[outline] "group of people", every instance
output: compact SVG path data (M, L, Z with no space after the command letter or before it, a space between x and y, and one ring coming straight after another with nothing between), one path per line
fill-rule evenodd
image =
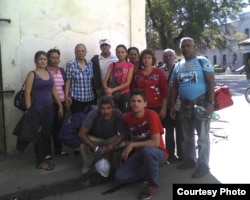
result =
M25 99L27 110L34 109L44 125L40 136L34 144L38 169L50 170L54 169L54 164L46 160L46 156L51 154L51 146L49 139L53 132L55 153L61 155L66 155L56 137L62 124L62 119L66 109L70 110L72 114L81 112L89 106L97 105L97 109L91 110L83 121L78 134L81 141L80 150L83 160L82 174L87 174L90 170L96 157L105 156L117 148L124 148L121 155L123 162L116 172L115 177L116 181L121 184L144 179L147 183L146 188L139 194L138 199L148 199L157 194L159 190L158 170L167 160L171 163L182 161L177 169L185 169L196 167L192 177L197 178L209 173L209 132L210 116L213 112L214 82L213 67L207 57L196 57L196 45L191 37L183 37L180 42L180 46L184 59L177 63L175 51L171 49L166 49L163 54L164 65L160 68L156 68L156 58L152 50L146 49L140 52L135 46L128 49L122 43L115 48L116 56L110 52L111 43L107 38L99 41L101 51L100 55L95 55L89 62L85 59L87 51L85 44L77 44L75 48L75 58L67 63L66 71L58 67L60 59L60 52L56 49L51 49L46 53L42 51L36 52L35 61L36 66L35 73L30 72L27 77L25 87ZM196 113L194 105L200 105L206 109L207 117L200 118ZM198 135L198 160L196 156L195 129ZM117 86L111 87L109 83L113 77L117 82ZM115 92L119 92L119 98L115 98ZM165 132L165 145L162 137Z

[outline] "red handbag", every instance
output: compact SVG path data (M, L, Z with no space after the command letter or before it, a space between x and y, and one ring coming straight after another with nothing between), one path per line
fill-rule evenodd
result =
M221 85L217 85L215 86L214 103L215 103L214 106L214 111L217 111L230 106L233 105L233 102L231 93L228 86L223 84Z

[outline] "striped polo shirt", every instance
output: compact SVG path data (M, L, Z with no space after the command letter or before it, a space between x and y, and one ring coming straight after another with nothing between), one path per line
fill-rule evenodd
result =
M65 100L65 96L63 88L64 86L64 82L63 77L59 68L56 69L56 71L53 71L51 67L48 67L49 72L53 75L54 81L54 82L56 89L58 95L61 102L64 102Z

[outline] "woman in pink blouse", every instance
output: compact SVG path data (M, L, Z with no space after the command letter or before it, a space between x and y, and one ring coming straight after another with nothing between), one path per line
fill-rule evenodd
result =
M64 87L65 81L65 70L62 68L58 66L60 62L60 52L59 50L54 48L55 49L50 49L47 53L48 61L48 65L47 70L52 74L56 88L57 93L65 111L65 105L64 107L65 99ZM54 117L54 120L52 125L51 134L53 140L54 154L63 156L68 155L67 153L62 150L62 143L57 139L61 126L62 126L63 118L59 118L55 113ZM52 158L51 143L51 136L50 138L46 157L44 158L48 160ZM54 101L53 105L56 113L57 113L58 107L56 103Z
M115 104L116 102L116 107L120 109L123 113L129 111L130 109L129 103L130 97L129 92L130 94L130 86L132 79L134 71L134 65L131 63L127 61L127 56L128 54L126 46L122 44L121 44L116 47L116 55L118 59L118 61L110 64L107 72L103 81L103 85L105 90L105 95L109 95L114 97L114 93L116 92L120 92L120 98L114 98ZM115 76L114 77L118 83L118 86L112 88L108 86L111 76Z

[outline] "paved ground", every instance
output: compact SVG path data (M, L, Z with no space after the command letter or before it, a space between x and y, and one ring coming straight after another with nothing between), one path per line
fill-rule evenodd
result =
M81 164L81 159L73 155L69 149L70 155L66 157L54 157L53 160L56 164L56 168L52 171L44 171L36 169L33 164L35 160L31 145L29 151L24 153L20 153L10 156L0 156L0 200L6 200L10 199L21 200L35 200L40 199L47 200L68 199L77 200L81 198L88 199L102 200L109 199L136 199L137 195L143 187L143 183L135 183L127 186L111 194L102 195L102 193L108 189L112 188L112 182L108 182L94 187L85 188L84 179L80 174ZM233 97L234 103L232 107L219 111L221 119L228 122L215 122L211 123L212 129L223 135L228 134L228 140L221 138L211 136L211 154L210 159L211 174L205 176L199 179L191 179L192 170L182 171L176 169L176 164L163 166L160 170L160 176L161 192L153 199L165 200L172 199L172 189L174 183L250 183L250 175L249 171L250 167L249 158L250 147L249 143L250 139L249 129L248 125L249 121L250 105L246 103L243 95L238 95Z
M53 171L49 172L41 171L36 169L31 165L31 161L34 157L26 154L26 156L20 155L18 158L13 156L11 160L1 160L1 164L0 197L1 200L14 199L22 200L51 199L79 199L78 196L84 196L85 199L92 199L90 198L99 199L135 199L136 196L144 186L142 182L129 185L112 194L101 195L103 192L111 188L113 183L109 182L93 187L86 188L84 182L84 178L79 174L81 166L78 161L79 157L71 156L67 158L57 158L54 160L57 166ZM219 183L220 181L213 175L208 175L200 179L191 179L192 170L183 171L177 170L175 164L163 166L160 170L161 193L157 197L157 199L165 199L172 196L172 183Z

